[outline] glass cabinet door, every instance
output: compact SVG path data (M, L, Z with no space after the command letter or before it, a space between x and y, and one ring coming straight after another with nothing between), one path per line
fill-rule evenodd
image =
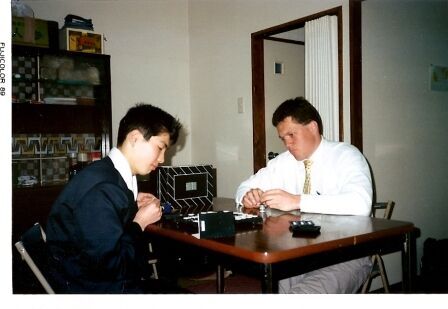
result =
M98 100L107 100L109 81L108 69L107 65L102 57L89 56L48 54L38 55L13 55L12 65L13 77L12 82L13 86L12 93L13 103L35 103L69 105L95 105Z
M39 48L21 47L13 47L12 60L12 134L12 156L13 184L17 186L49 185L65 183L68 179L69 159L80 153L86 153L92 161L105 156L110 149L111 134L110 56L104 55L62 51L53 51Z

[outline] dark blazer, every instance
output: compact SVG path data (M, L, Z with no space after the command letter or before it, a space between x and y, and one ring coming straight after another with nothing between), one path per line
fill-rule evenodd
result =
M51 277L57 291L68 293L119 293L138 292L138 286L145 263L147 251L144 234L138 224L133 222L137 207L132 191L128 189L124 180L114 166L110 158L107 157L86 167L68 183L53 205L46 227L48 249L52 258Z

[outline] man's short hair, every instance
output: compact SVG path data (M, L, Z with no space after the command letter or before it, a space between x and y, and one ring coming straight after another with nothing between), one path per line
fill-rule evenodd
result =
M127 134L135 129L139 130L145 139L148 140L153 136L157 136L161 133L168 133L170 137L170 143L171 145L176 143L179 135L179 132L182 126L178 120L168 113L157 107L149 104L141 103L137 103L135 106L130 108L126 114L121 120L119 125L117 141L117 146L121 146L126 138Z
M298 123L305 125L309 124L312 121L316 121L317 125L318 123L319 132L322 136L323 132L323 127L321 118L316 108L309 102L305 98L301 97L297 97L294 99L290 99L285 101L277 107L272 117L272 123L275 127L286 118L290 116L294 120Z

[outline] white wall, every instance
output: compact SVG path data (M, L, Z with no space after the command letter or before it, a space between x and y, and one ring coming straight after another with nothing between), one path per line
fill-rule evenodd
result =
M344 37L348 38L348 11L347 0L330 0L324 1L298 0L169 0L131 0L125 1L101 0L81 1L61 0L29 0L23 1L33 8L37 18L56 20L62 28L64 17L69 13L92 19L96 31L104 33L107 39L106 53L111 55L113 132L115 138L119 121L127 109L137 101L143 101L157 105L178 116L185 125L187 136L184 147L174 155L171 164L191 164L212 163L218 170L218 196L233 197L237 186L253 172L252 136L250 35L254 32L344 4ZM345 118L348 129L348 98L348 68L344 73L345 85L344 90ZM237 97L243 98L245 113L237 114ZM348 66L348 45L344 43L344 67Z
M285 146L278 136L277 130L272 124L272 116L275 110L280 104L286 100L300 96L305 96L305 46L301 45L281 42L268 40L264 40L264 55L265 105L266 151L266 157L268 161L268 154L270 151L280 153L285 151ZM282 63L283 69L283 74L274 74L274 62Z
M376 185L378 200L392 199L397 203L392 218L412 222L422 231L418 243L418 261L420 261L423 241L428 237L441 238L448 238L448 139L446 135L448 131L448 92L429 91L429 64L448 66L448 1L407 1L401 0L387 1L369 0L362 3L362 37L364 153L371 164ZM400 254L394 254L385 261L391 283L401 281Z
M192 121L192 159L194 163L210 162L217 167L218 177L218 196L233 197L237 186L253 172L252 132L251 63L251 33L342 5L346 1L281 0L277 1L263 0L225 0L220 1L202 0L189 0L189 24L191 65L190 69ZM237 101L239 97L243 98L246 113L238 114ZM344 22L344 40L348 41L348 24ZM348 90L344 89L344 103L349 105ZM348 69L344 70L345 87L348 87ZM348 6L344 4L344 14L348 16ZM344 53L348 51L348 45L344 44ZM344 66L349 63L344 59Z
M112 106L113 140L115 146L119 121L130 107L138 102L144 102L156 105L179 118L191 135L191 127L190 122L191 116L189 78L189 62L188 19L187 0L153 0L149 1L133 0L120 1L106 0L80 0L76 1L66 0L29 0L24 2L34 10L36 18L58 21L60 29L64 23L64 17L69 14L78 15L82 17L92 19L95 31L104 34L107 39L105 46L105 53L111 55ZM184 147L174 156L172 164L188 164L191 159L191 148L190 135L188 135Z

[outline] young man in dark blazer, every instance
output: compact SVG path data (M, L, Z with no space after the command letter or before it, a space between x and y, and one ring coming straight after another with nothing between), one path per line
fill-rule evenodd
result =
M138 193L136 175L145 175L156 169L159 163L163 163L166 149L177 141L181 125L177 119L159 108L146 104L138 104L129 110L119 124L117 147L112 149L106 157L87 166L68 183L53 205L46 227L48 248L51 256L51 280L57 292L66 293L149 293L153 292L170 293L176 291L159 285L153 280L141 280L147 262L148 245L143 232L146 226L161 219L160 201L150 193Z

